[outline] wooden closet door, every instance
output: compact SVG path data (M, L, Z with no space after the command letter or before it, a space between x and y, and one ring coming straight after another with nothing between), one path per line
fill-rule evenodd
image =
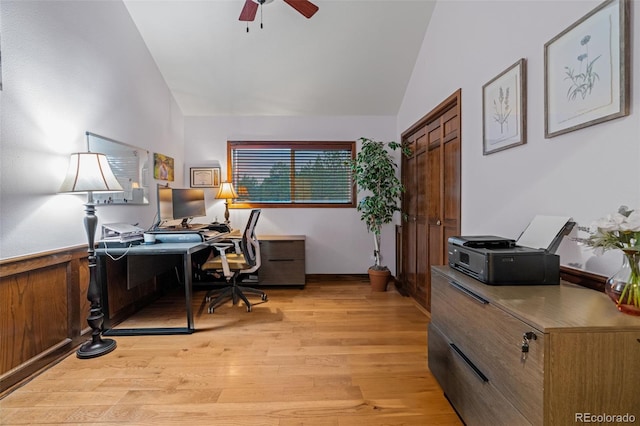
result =
M427 185L428 189L427 196L427 223L428 243L427 254L425 261L429 267L432 265L443 265L442 248L442 189L443 185L442 166L442 154L443 150L441 121L439 117L432 122L428 124L428 146ZM426 299L424 306L430 311L430 276L425 284Z
M419 136L416 140L416 151L414 155L416 166L416 184L414 188L416 196L415 236L415 286L414 297L422 306L427 306L428 300L427 284L430 279L430 271L428 266L425 261L427 257L427 168L428 157L426 129L419 130Z
M460 234L460 159L461 155L460 118L460 92L459 90L401 135L404 143L408 144L412 151L412 156L402 161L402 179L405 186L405 193L403 199L403 210L407 215L407 221L403 222L402 238L403 272L402 285L413 298L430 311L430 269L432 265L445 265L448 261L448 237Z
M429 269L426 260L428 251L427 246L427 181L428 160L427 139L427 130L424 126L402 140L408 146L412 153L410 157L402 159L402 180L405 187L405 192L403 198L403 212L407 215L402 227L403 254L402 265L403 275L401 279L403 288L422 305L426 306L428 301L427 284L430 277Z
M402 180L405 190L402 199L402 212L406 215L402 223L401 237L402 245L402 276L400 277L402 289L411 296L415 293L416 283L416 224L417 194L415 190L417 178L417 172L415 150L416 149L415 138L412 137L404 141L413 154L409 158L403 157L401 162Z
M409 137L405 141L412 153L410 157L402 159L402 180L405 187L405 192L403 198L403 211L406 215L406 219L403 223L402 232L403 249L402 268L404 275L402 279L404 288L410 295L415 295L420 287L424 287L425 271L419 268L419 257L425 255L425 207L424 175L426 151L426 140L425 129L420 129Z
M427 125L428 131L428 148L427 199L428 253L427 257L429 268L433 265L446 265L448 261L448 237L460 234L460 146L458 105L453 105ZM425 307L430 311L430 274L426 282L427 294Z
M408 231L414 235L408 236L412 244L409 254L412 258L410 263L414 266L412 270L414 279L412 296L422 305L426 307L428 302L427 285L430 275L426 260L427 258L427 218L426 214L427 198L427 192L425 187L427 184L427 165L428 157L426 128L416 131L415 144L415 149L412 156L412 161L415 168L413 172L415 179L412 189L414 202L414 209L411 214L413 220Z
M458 102L444 113L441 120L442 136L444 149L442 155L442 172L443 180L441 200L442 200L442 244L441 248L442 252L442 264L448 264L448 239L452 236L460 235L461 223L461 150L460 123L460 103Z

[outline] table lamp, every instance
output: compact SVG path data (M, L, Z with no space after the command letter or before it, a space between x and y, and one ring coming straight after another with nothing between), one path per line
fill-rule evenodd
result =
M59 191L61 193L88 193L88 199L85 205L85 213L84 224L88 241L88 253L89 281L87 298L91 304L89 315L87 319L88 324L92 329L92 340L85 343L76 352L78 358L92 358L106 354L114 350L117 343L111 339L102 339L101 335L104 316L101 309L101 290L98 286L96 279L96 262L94 242L97 222L93 192L122 192L123 188L114 175L104 154L89 152L71 154L68 171Z
M238 195L233 187L232 182L225 182L220 185L219 190L215 198L218 199L225 199L225 222L228 226L230 222L229 219L229 210L228 205L230 200L238 198Z

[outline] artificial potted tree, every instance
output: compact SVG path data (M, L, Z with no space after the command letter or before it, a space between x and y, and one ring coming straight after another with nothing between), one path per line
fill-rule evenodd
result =
M404 188L400 180L396 175L397 166L389 150L401 149L404 155L410 155L410 150L399 143L393 141L386 143L365 138L358 139L362 144L361 149L354 159L350 161L350 166L357 188L358 193L365 192L365 196L357 203L357 209L361 214L361 220L365 222L368 232L372 232L374 239L374 249L373 253L375 262L368 270L372 291L385 291L390 275L388 267L381 264L380 243L382 226L391 222L395 212L400 210L399 205L400 198Z

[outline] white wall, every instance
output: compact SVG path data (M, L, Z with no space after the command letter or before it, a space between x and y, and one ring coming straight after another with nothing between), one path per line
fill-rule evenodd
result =
M226 178L226 140L282 140L349 141L364 137L388 141L397 139L395 132L395 117L185 117L185 173L193 166L221 165L222 176ZM306 234L306 268L308 274L335 273L366 273L367 268L372 264L373 238L359 218L359 214L355 209L337 208L320 209L264 208L257 229L258 234ZM395 272L395 241L394 226L390 224L383 228L382 247L383 263ZM223 200L214 200L215 195L212 190L207 194L209 218L223 220L224 206ZM243 227L248 217L248 210L232 209L229 216L233 226Z
M600 3L596 1L438 1L398 117L259 117L183 118L124 7L117 1L24 1L0 0L0 20L2 27L2 66L4 90L0 94L0 259L86 243L82 221L84 196L56 195L65 171L69 153L85 149L84 131L90 131L174 157L177 180L171 186L188 186L188 167L219 163L225 172L227 139L264 139L354 140L361 136L392 140L458 88L462 87L462 233L471 234L489 233L515 238L535 214L570 215L583 224L614 210L621 204L640 207L640 85L638 75L640 55L633 56L632 115L549 139L544 139L543 100L543 44ZM354 209L266 209L259 225L262 233L296 233L308 235L308 273L339 273L362 272L371 264L371 240ZM481 86L521 57L528 59L528 144L487 156L482 155ZM149 207L111 206L97 209L101 223L125 221L150 225L156 210L154 190ZM564 245L562 263L575 263L597 272L611 267L572 246ZM393 226L387 226L383 235L383 261L395 271ZM224 206L209 194L209 219L222 218ZM233 223L244 223L247 212L233 209L231 216ZM640 22L640 2L633 0L632 22ZM632 48L637 50L640 30L633 33Z
M640 56L638 50L640 39L640 1L632 3L633 41L631 115L549 139L544 139L544 44L598 5L601 1L438 1L398 117L399 132L407 128L457 89L462 87L462 234L490 234L516 238L535 214L571 216L584 226L605 214L615 212L621 204L640 208ZM522 57L528 60L528 144L486 156L482 156L482 86ZM618 257L607 263L592 257L591 251L578 248L574 242L564 240L561 252L561 263L606 274L620 266Z
M123 4L115 1L18 1L0 0L0 18L2 25L2 59L3 89L0 93L0 145L1 149L0 212L0 259L87 243L83 223L85 195L56 195L66 171L69 153L86 150L85 131L90 131L107 137L174 157L180 185L183 172L183 123L181 115L158 70ZM152 186L150 206L106 206L98 208L99 224L113 222L140 222L142 226L150 225L156 212L154 180L150 179Z

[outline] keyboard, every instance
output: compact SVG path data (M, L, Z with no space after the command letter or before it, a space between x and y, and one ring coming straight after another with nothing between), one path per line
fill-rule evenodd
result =
M202 224L194 223L190 223L188 227L188 229L194 230L198 230L207 229L209 225L210 224Z
M211 239L221 234L220 232L213 230L203 230L205 231L201 231L200 233L204 238L206 240Z
M156 229L149 231L147 231L147 233L158 234L179 234L183 233L185 234L194 233L198 233L199 231L195 229L185 228L156 228Z
M185 228L180 226L174 227L160 227L153 230L150 232L163 233L196 233L207 229L209 225L207 224L189 224L189 227Z

